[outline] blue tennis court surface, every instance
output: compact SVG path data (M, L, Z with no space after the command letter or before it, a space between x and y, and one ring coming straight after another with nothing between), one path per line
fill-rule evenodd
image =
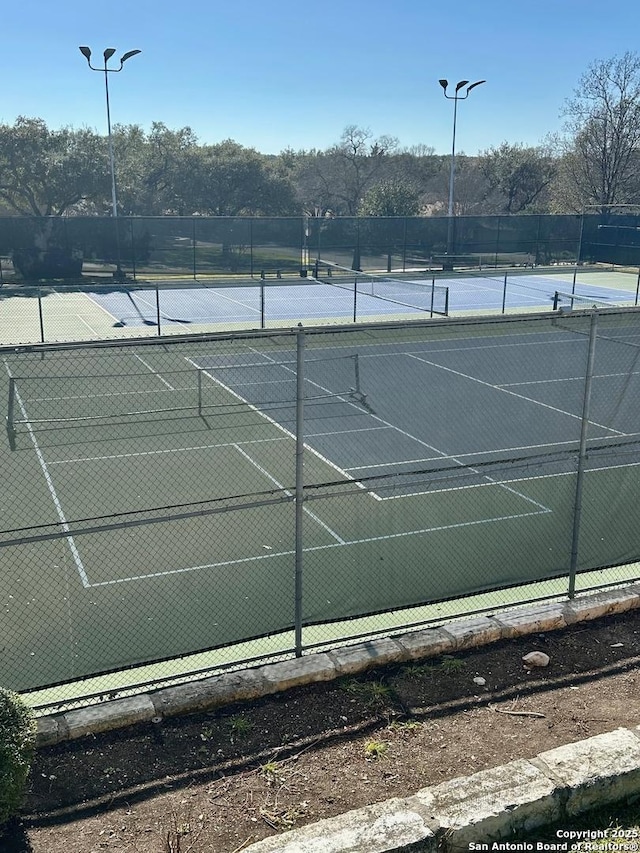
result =
M270 281L262 286L255 281L242 286L207 285L165 286L159 288L157 301L155 290L143 287L107 292L91 292L88 297L114 318L114 325L133 327L167 325L189 329L193 326L236 324L253 327L281 322L291 323L327 320L334 322L371 319L422 317L430 313L431 280L423 276L399 282L397 292L381 297L357 290L347 283L336 285L318 282L313 279L292 283ZM504 275L497 271L495 278L457 275L454 280L436 279L437 288L448 287L448 313L453 315L481 311L547 310L552 308L556 292L570 294L574 288L570 276L522 275L508 277L505 287ZM635 288L630 276L628 289L580 282L575 287L575 294L602 304L621 305L634 304ZM570 301L560 297L559 306Z

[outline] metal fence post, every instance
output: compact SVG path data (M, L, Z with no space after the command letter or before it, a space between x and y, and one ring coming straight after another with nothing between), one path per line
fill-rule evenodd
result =
M9 442L10 449L15 451L15 439L16 435L14 421L15 386L15 381L14 377L10 376L9 381L9 392L6 422L6 426Z
M160 307L159 290L159 286L156 282L155 288L156 302L156 319L157 331L159 337L162 333L161 328L161 316Z
M196 218L192 216L192 259L193 279L197 281L197 250L196 227Z
M43 310L41 289L42 288L38 287L38 309L40 332L41 342L44 343L45 341L44 320L43 317Z
M594 310L591 316L587 362L585 380L582 415L575 497L569 581L568 596L571 599L575 597L575 587L578 557L582 506L582 499L586 453L588 424L595 352L598 311Z
M407 218L405 215L403 225L403 239L402 262L402 271L405 272L406 271L407 251Z
M357 321L357 296L358 290L357 286L358 280L357 273L354 277L353 300L353 322L356 323Z
M131 245L132 275L135 282L136 280L136 258L135 245L133 224L133 220L131 217L129 220Z
M295 477L295 591L294 621L295 633L295 657L302 657L303 585L303 540L304 472L303 466L304 458L304 355L305 339L303 326L299 323L296 335L296 454Z

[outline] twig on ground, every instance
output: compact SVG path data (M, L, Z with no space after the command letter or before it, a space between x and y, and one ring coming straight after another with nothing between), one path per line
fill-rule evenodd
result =
M497 713L508 715L521 716L541 718L545 718L546 715L544 713L532 711L523 711L503 709L498 708L494 705L490 704L489 703L488 708Z

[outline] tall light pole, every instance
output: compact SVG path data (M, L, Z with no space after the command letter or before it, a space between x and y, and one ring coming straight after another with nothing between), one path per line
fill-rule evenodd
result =
M108 79L108 73L117 73L121 71L125 62L142 51L137 49L124 53L120 59L120 65L116 68L108 68L108 62L117 50L113 48L106 48L103 53L104 61L104 68L94 67L91 63L91 49L86 46L80 46L79 50L86 59L90 70L104 72L106 100L108 143L111 177L112 215L115 221L116 235L117 265L116 279L121 280L125 278L121 265L119 232L117 221L117 203L115 163L111 127Z
M455 160L456 125L457 123L457 107L458 101L466 99L469 95L472 89L486 82L485 80L478 81L469 85L469 81L465 80L459 81L456 85L454 95L447 95L447 89L449 84L446 79L440 79L439 83L443 89L443 93L446 98L454 101L454 109L452 143L452 148L450 170L448 210L448 223L447 254L451 256L453 245L453 227L454 205ZM464 95L458 93L466 86L466 91ZM452 259L450 258L448 263L452 264Z

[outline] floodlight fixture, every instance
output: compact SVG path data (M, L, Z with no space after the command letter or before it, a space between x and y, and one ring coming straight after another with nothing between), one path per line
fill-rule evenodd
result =
M103 54L105 63L115 54L116 50L115 48L108 48L106 49L105 49Z
M452 138L452 147L450 171L449 193L448 208L448 225L447 254L451 255L453 247L453 226L454 204L455 160L456 125L457 119L457 104L459 100L464 100L468 97L471 90L487 81L484 80L477 81L469 85L469 80L461 80L456 84L454 96L447 94L448 82L446 79L439 79L439 83L443 89L443 93L446 98L454 101L453 131ZM458 94L466 86L466 91L464 95Z
M120 59L121 66L123 65L125 61L126 61L133 56L138 54L142 52L141 50L137 49L126 52Z

